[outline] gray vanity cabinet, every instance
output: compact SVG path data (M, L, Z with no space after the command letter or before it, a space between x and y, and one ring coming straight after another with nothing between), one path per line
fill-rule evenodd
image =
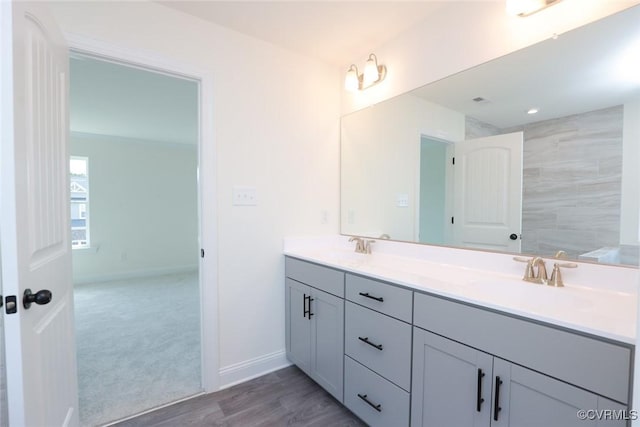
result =
M491 422L491 399L493 356L432 333L414 327L413 344L413 374L411 414L411 427L446 427L450 426L463 427L489 427Z
M344 404L352 411L372 427L409 426L411 370L411 327L413 292L382 282L358 276L347 274L345 279L346 287L345 320L345 393Z
M626 426L626 420L582 420L577 416L580 409L623 411L624 406L589 392L467 346L414 327L413 375L411 427L541 427L583 427ZM619 418L624 417L624 412L617 412Z
M630 348L436 297L416 293L414 315L414 339L412 385L412 426L437 427L531 427L612 426L621 427L627 425L626 413L620 411L627 409L631 356ZM604 414L591 413L593 419L583 420L577 415L579 410L612 411L609 421Z
M338 400L343 402L343 386L344 328L344 299L340 296L327 292L321 288L338 293L344 289L344 273L303 261L286 258L286 345L287 357L302 370ZM307 283L312 283L317 286L311 286Z
M551 427L582 427L586 426L595 427L622 427L628 425L624 417L626 407L618 403L536 372L498 358L494 358L493 376L492 380L493 388L491 426L496 427L536 427L540 426ZM602 416L598 417L594 415L595 419L583 420L578 415L579 410L588 410L607 411L611 411L612 416L608 417ZM499 386L499 396L496 395L496 381L502 382ZM499 409L496 417L496 404Z

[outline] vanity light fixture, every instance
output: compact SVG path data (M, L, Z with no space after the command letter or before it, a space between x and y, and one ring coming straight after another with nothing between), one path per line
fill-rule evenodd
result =
M347 72L345 79L345 89L348 91L354 92L358 90L364 90L382 81L386 76L386 65L378 65L376 54L371 53L365 65L364 72L360 75L356 65L352 63Z
M530 15L539 11L547 7L560 2L562 0L506 0L506 6L508 15L520 16L522 17Z

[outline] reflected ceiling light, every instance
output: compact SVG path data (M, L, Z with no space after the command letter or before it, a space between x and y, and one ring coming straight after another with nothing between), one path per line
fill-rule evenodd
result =
M506 0L506 6L508 15L520 16L524 17L530 15L556 3L560 2L562 0Z
M538 113L539 110L536 108L532 108L527 111L527 114L532 115Z
M348 70L345 79L345 89L352 92L359 90L363 90L372 86L382 81L386 76L386 69L385 65L380 65L378 64L376 55L372 53L366 62L363 74L359 74L357 66L353 63Z

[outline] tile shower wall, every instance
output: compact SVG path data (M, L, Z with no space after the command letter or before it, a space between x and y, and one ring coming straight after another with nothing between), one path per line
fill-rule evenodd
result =
M607 246L619 247L622 159L623 106L609 108L500 130L474 119L467 120L467 132L470 137L488 136L492 134L524 131L523 179L522 253L552 254L562 248L571 258Z

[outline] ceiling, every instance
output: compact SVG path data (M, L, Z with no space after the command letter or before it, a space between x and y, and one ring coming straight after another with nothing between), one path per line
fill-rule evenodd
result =
M114 136L139 140L169 143L196 144L198 139L198 86L196 82L136 68L73 54L70 60L70 130L76 132Z
M529 47L417 89L412 93L427 100L473 117L502 129L538 121L580 113L623 104L632 99L640 99L640 12L640 6L636 6L622 12ZM539 112L533 115L526 114L530 108L537 108ZM484 98L483 102L474 102L477 97Z
M623 103L630 93L638 94L640 83L637 71L640 53L640 5L563 35L556 40L546 41L426 86L414 92L431 101L503 128ZM377 45L422 20L442 6L446 2L373 2L369 1L343 2L327 1L309 2L298 0L279 2L266 0L256 2L234 1L160 1L165 5L268 41L337 64L349 63L354 57L351 52L361 52L364 47ZM111 135L146 140L195 144L197 140L198 88L196 82L76 55L71 61L71 131ZM524 114L532 106L541 110L534 117ZM624 58L635 58L636 64L622 66ZM478 103L471 101L477 97L486 98L486 102Z
M359 58L373 46L378 46L420 22L453 0L392 1L313 1L299 0L277 1L264 0L260 1L223 1L157 0L163 5L299 53L319 59L329 64L342 65L358 60L362 61L367 58Z

